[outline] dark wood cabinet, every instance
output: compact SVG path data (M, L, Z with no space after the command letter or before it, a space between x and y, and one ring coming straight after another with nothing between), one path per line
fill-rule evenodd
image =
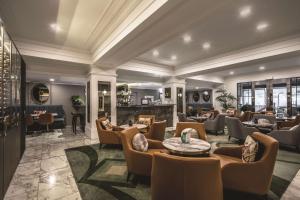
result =
M0 199L3 199L8 187L25 149L25 115L24 117L25 109L25 91L26 93L25 82L26 65L17 49L7 33L5 31L4 26L0 23Z

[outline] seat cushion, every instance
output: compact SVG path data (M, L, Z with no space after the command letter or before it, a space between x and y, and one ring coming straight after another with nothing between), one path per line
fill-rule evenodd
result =
M211 154L211 157L215 158L219 160L220 160L220 162L221 168L222 168L228 164L231 163L242 163L242 160L238 158L224 155L216 154Z

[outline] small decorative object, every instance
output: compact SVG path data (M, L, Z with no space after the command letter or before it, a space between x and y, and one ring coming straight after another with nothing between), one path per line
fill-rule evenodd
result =
M128 124L130 127L134 125L133 124L132 120L129 120Z
M191 134L189 129L184 129L181 133L181 139L182 143L190 143Z

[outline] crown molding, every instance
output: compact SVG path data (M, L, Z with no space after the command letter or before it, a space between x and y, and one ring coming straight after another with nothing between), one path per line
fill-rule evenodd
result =
M42 43L34 41L21 39L20 38L16 40L15 41L16 45L23 56L24 55L33 57L37 57L44 58L54 60L58 60L76 63L87 64L92 64L92 62L91 55L86 51L84 51L76 49L64 47L56 45L46 44L48 43Z

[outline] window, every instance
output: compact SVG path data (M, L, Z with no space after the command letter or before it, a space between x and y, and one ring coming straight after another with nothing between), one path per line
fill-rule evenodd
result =
M285 87L276 87L278 88L273 88L273 106L277 114L278 113L286 113L287 109L287 88Z
M266 109L267 105L267 99L266 88L256 88L255 91L255 111L257 112L264 111Z
M246 104L251 105L252 103L252 99L251 101L252 94L252 90L250 89L243 89L243 92L242 90L243 95L241 99L242 100L241 104L244 105L248 105Z

